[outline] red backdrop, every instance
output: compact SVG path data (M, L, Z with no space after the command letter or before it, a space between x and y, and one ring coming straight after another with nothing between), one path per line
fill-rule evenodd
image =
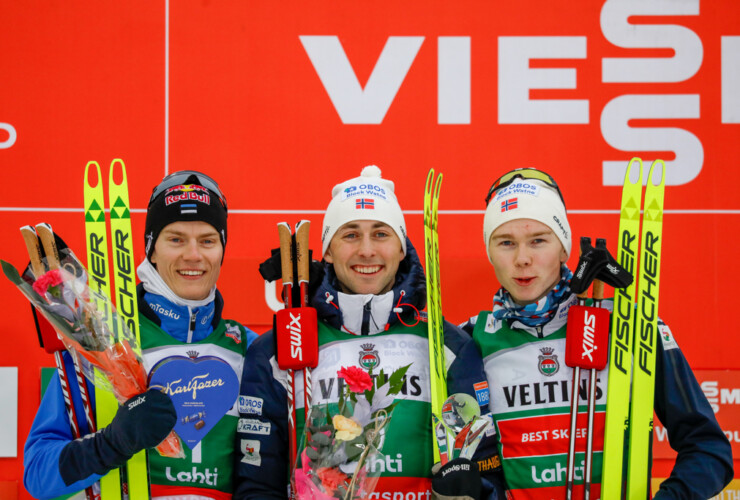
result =
M82 176L85 163L94 158L106 169L112 159L122 157L128 167L135 234L143 234L143 213L151 188L169 171L193 168L215 176L226 192L230 204L229 239L220 287L226 298L226 314L262 332L272 320L256 265L277 245L276 222L312 219L311 247L319 252L321 215L334 183L358 175L362 166L375 162L395 184L412 240L421 248L423 183L430 166L444 173L440 222L441 277L445 315L455 323L489 306L496 284L481 241L483 198L494 177L518 166L537 166L555 175L565 195L573 234L609 238L613 250L618 221L620 171L632 156L668 161L660 310L694 368L740 370L733 315L738 231L740 171L734 167L740 134L740 3L727 0L712 3L643 1L501 2L470 1L446 2L318 2L204 1L53 2L37 0L3 4L0 19L0 233L5 237L0 256L20 267L27 261L18 227L48 220L79 254L84 254ZM0 481L20 481L22 447L38 403L39 369L54 362L38 348L26 300L6 282L0 285L5 314L0 366L19 366L18 458L0 458ZM143 239L137 241L137 258L143 258Z

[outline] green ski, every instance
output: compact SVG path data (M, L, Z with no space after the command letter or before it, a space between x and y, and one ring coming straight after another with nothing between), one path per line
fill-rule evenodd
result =
M443 323L441 300L437 226L438 222L438 204L442 178L441 172L435 179L434 169L430 169L426 180L424 202L424 225L428 326L428 336L430 367L431 401L432 413L441 417L442 406L447 397L446 368L444 348ZM448 458L445 449L441 451L434 431L433 434L434 461L446 462ZM454 437L446 430L446 443L454 443Z
M659 287L665 178L665 163L661 160L655 160L651 167L646 188L640 250L639 279L637 297L637 326L633 348L634 358L630 422L627 486L626 497L632 499L643 499L648 498L650 469L650 452L653 426L656 353L659 341L658 320ZM659 182L655 183L656 175L659 175Z

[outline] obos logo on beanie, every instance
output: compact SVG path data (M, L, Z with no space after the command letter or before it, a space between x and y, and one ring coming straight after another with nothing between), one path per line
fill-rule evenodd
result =
M406 252L406 230L404 217L395 195L393 181L381 178L381 170L375 165L364 167L360 176L335 185L332 190L332 200L326 210L323 222L322 243L322 255L326 253L333 236L342 225L355 220L375 220L389 225L400 239L404 256Z
M543 223L551 229L561 242L569 257L571 249L571 232L564 205L559 195L555 190L539 180L527 179L515 179L512 183L496 192L486 208L484 219L484 242L489 259L491 259L488 249L491 236L496 229L503 224L512 220L523 219L531 219Z

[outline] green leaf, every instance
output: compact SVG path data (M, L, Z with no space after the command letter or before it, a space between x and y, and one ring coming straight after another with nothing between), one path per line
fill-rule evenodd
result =
M409 364L405 366L400 368L393 372L389 379L390 387L388 394L394 395L399 393L404 383L406 374L411 365Z

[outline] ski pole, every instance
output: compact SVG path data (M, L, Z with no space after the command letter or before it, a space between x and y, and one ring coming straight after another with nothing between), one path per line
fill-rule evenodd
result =
M36 226L36 231L46 254L50 269L59 269L61 266L59 253L51 226L46 223L41 223ZM71 351L70 354L72 358L84 408L85 415L90 432L93 433L97 430L96 423L89 397L87 382L81 370L79 360L75 352Z
M584 478L584 500L589 500L592 476L594 420L596 396L595 398L596 380L596 372L602 370L606 366L607 360L609 317L608 311L605 316L605 322L601 330L604 333L598 337L595 333L594 338L593 351L599 351L594 353L594 358L600 358L598 364L600 367L589 368L588 420L587 429L587 442ZM603 311L607 311L606 309L600 309L604 295L604 283L600 280L595 280L593 286L594 307L598 308Z
M43 339L45 330L38 321L45 321L41 319L36 321L42 347L48 352L53 353L56 365L66 409L70 423L70 428L74 439L82 437L70 391L69 379L63 359L62 352L65 348L54 332L52 338ZM33 226L27 225L20 228L21 233L25 243L31 263L31 272L36 280L46 271L43 263L39 236ZM87 414L90 407L86 381L82 375L77 358L74 353L70 352L74 365L78 385L85 408L86 418L90 432L95 432L95 423L92 414ZM50 265L50 269L59 268L58 250L52 233L50 239L47 231L43 231L43 236L46 246L49 246L47 261ZM86 500L92 500L96 498L92 485L85 489ZM50 231L51 227L47 223L44 227ZM37 227L42 228L41 224Z
M309 304L308 292L309 274L309 237L310 221L306 220L300 220L296 226L295 239L297 274L300 292L300 302L299 307L306 308ZM308 418L312 402L312 392L311 367L307 366L303 369L304 391L304 418Z
M593 445L593 427L595 404L596 372L606 367L609 323L609 311L598 307L589 307L585 305L590 283L582 280L571 284L572 290L578 295L578 304L569 309L566 337L566 365L573 367L573 379L572 383L568 457L566 476L566 499L572 499L574 485L578 404L580 393L580 368L588 369L588 416L586 432L586 451L584 472L584 500L590 499L591 472ZM606 257L596 253L606 253L605 242L597 241L598 250L591 247L591 238L581 237L581 254L577 272L593 277L599 272L600 268L607 265ZM603 282L594 279L594 298L600 303L603 296Z
M278 224L278 230L280 245L281 262L283 289L282 292L285 308L292 308L292 289L294 284L292 250L292 236L290 227L285 221ZM296 423L295 396L295 375L293 369L287 369L288 383L287 391L288 401L289 445L289 461L291 474L296 464L297 448ZM279 344L278 338L282 333L276 329L275 334L276 340ZM293 487L290 491L294 491Z
M284 222L277 224L280 240L281 268L283 284L283 300L286 307L276 312L274 327L275 349L278 367L286 371L289 381L287 389L289 432L289 452L291 476L291 499L296 495L291 473L297 464L297 435L295 370L303 370L304 422L308 419L312 400L311 369L318 364L317 314L315 309L308 307L309 260L308 241L310 221L301 221L296 225L295 244L296 257L293 259L293 237L290 226ZM295 304L293 297L293 289L296 277L298 279L299 293L299 304Z

